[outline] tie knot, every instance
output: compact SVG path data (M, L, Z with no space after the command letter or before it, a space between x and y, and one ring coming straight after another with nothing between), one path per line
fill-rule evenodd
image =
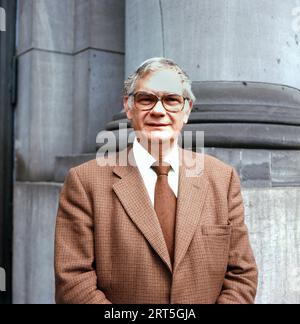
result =
M150 167L156 172L157 176L164 175L168 175L169 172L171 168L171 165L167 163L162 163L165 165L157 165L157 162L156 162Z

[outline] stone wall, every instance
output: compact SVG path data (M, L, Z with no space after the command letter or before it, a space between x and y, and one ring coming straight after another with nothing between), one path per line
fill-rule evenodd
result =
M117 0L19 0L18 23L19 27L17 48L19 64L18 90L18 103L16 111L16 176L19 181L49 181L53 180L56 156L94 152L96 148L96 136L120 109L121 105L122 84L124 75L124 2Z
M16 176L14 206L14 248L13 298L15 303L54 303L53 250L54 226L59 192L66 173L70 167L93 158L96 146L96 134L105 128L115 130L119 122L125 119L121 113L121 88L125 69L126 75L145 59L155 55L171 57L186 69L194 82L198 96L195 109L190 119L189 129L206 131L207 152L234 166L238 171L242 181L246 220L260 273L257 303L300 303L300 229L299 225L300 207L299 131L300 119L299 93L300 82L299 35L292 28L292 9L300 5L298 0L277 1L239 0L222 1L216 0L170 0L126 0L104 0L19 0L18 18L19 98L16 113ZM124 36L126 22L126 43Z
M121 108L121 98L124 73L125 27L124 0L19 0L18 13L18 37L17 45L18 67L18 102L15 115L15 177L14 196L13 303L54 303L53 254L53 242L54 226L59 192L61 184L54 182L64 165L64 161L74 157L86 152L91 153L96 151L96 136ZM66 170L58 179L63 182Z

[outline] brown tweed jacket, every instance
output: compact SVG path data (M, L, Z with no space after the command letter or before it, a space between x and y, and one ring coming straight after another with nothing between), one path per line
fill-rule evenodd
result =
M210 156L180 149L180 158L186 153L185 162L180 166L179 187L177 205L174 266L172 268L166 244L155 212L140 174L134 163L130 166L100 166L93 160L70 170L63 187L60 199L56 229L55 253L56 299L57 303L69 303L164 304L174 303L185 304L216 303L253 303L256 294L257 280L257 270L244 221L244 211L239 179L233 168ZM195 168L195 161L199 162L200 167L193 176L188 172ZM123 151L117 157L127 157L127 152ZM133 156L131 149L128 156Z

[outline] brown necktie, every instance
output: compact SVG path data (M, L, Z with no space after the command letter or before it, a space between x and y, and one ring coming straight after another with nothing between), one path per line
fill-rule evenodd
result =
M157 173L157 179L155 187L154 208L158 217L171 259L171 263L173 264L174 258L174 247L175 243L174 240L175 232L176 210L176 206L177 200L175 195L168 183L168 174L171 168L171 165L160 165L160 166L153 164L152 169Z

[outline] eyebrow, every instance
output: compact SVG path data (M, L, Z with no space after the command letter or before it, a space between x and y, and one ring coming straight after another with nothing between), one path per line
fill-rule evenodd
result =
M173 92L157 92L142 90L134 92L137 93L151 94L160 96L167 95L177 95L181 96L184 94L181 94Z

